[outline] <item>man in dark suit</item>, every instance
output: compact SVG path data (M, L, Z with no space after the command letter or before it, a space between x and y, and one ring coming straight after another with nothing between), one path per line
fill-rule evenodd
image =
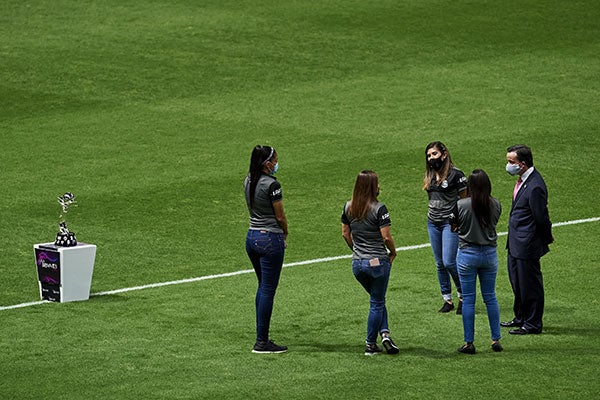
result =
M545 183L541 175L533 166L533 156L530 148L524 145L518 145L507 148L507 160L506 171L512 175L519 175L513 194L513 200L509 219L507 244L508 256L508 273L514 296L514 316L513 320L501 323L502 326L515 328L508 332L517 335L536 334L542 333L542 319L544 308L544 289L540 262L540 258L550 250L548 246L554 239L551 230L551 225L547 205L548 192Z

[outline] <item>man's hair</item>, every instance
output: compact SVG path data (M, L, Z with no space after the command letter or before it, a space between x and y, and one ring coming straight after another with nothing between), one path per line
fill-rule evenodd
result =
M533 157L531 149L525 145L515 145L507 148L507 154L512 152L516 153L517 158L520 162L524 162L528 167L533 167Z

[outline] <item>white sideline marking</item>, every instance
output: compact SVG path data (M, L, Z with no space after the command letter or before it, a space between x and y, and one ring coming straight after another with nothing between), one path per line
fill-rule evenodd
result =
M192 278L144 285L94 293L89 296L102 296L147 289L180 284L189 283L205 280L221 278L250 273L254 273L254 269L250 269ZM296 262L288 263L283 265L284 268L289 267L319 263L352 258L351 254L321 258ZM581 219L555 223L551 226L555 227L600 221L600 217ZM0 311L21 308L48 303L50 301L37 301L6 306L0 306ZM398 251L406 251L430 247L429 243L402 247L395 249ZM505 236L509 232L499 232L497 236Z

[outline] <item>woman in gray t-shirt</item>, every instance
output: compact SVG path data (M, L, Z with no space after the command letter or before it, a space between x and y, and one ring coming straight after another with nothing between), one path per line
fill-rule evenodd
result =
M500 313L495 291L496 278L498 266L496 226L501 213L501 206L498 200L491 196L491 183L486 173L479 169L473 171L468 180L469 198L459 200L457 204L457 211L458 233L460 240L460 245L457 258L458 270L461 283L463 299L463 311L462 318L465 344L457 350L462 353L475 354L474 337L475 307L477 279L479 278L482 297L486 306L491 334L492 349L497 352L502 351L502 347L499 342L500 338Z
M269 337L270 324L275 294L278 284L282 268L288 231L287 219L283 210L282 193L281 186L273 175L278 169L278 155L273 147L265 146L256 146L252 153L249 172L244 182L244 189L246 201L250 217L250 225L246 239L246 250L258 279L258 287L255 300L256 312L256 342L252 350L253 353L281 353L287 351L287 347L275 344Z
M379 193L378 176L374 171L364 170L358 175L351 200L346 203L341 219L342 225L342 234L347 244L353 252L352 269L356 279L370 295L370 308L368 320L365 355L375 355L381 353L383 349L377 345L377 337L381 334L381 341L388 354L396 354L400 351L390 337L385 299L392 263L396 256L396 251L394 241L390 231L391 221L386 206L376 199Z

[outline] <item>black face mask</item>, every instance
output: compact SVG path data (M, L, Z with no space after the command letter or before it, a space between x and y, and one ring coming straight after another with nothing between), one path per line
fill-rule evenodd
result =
M429 160L428 163L431 168L437 171L439 171L442 167L444 163L441 156L437 158L434 158Z

